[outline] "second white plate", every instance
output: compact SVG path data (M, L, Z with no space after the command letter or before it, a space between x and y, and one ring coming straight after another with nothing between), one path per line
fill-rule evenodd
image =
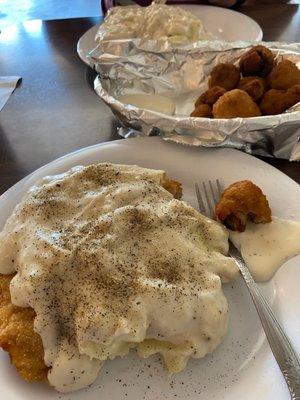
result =
M221 40L230 41L261 41L263 36L262 28L251 18L241 13L228 9L217 7L202 5L196 5L188 4L186 5L179 5L201 19L206 30ZM88 65L92 67L91 61L87 56L92 49L96 46L95 35L100 24L97 24L86 32L79 40L77 46L77 51L80 58Z

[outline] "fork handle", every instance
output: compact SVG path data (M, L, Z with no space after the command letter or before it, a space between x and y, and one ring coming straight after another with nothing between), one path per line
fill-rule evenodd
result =
M300 400L300 362L293 347L274 314L270 306L267 301L261 293L257 285L253 279L240 253L231 242L229 248L229 253L236 261L252 298L272 351L286 381L292 400Z

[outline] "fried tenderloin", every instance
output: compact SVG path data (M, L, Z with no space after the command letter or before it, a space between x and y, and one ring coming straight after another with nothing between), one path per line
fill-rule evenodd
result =
M12 363L17 369L23 379L31 382L35 381L46 380L48 369L44 362L44 351L41 338L34 330L34 320L36 315L33 309L28 307L19 307L12 304L10 292L10 283L15 274L5 275L0 274L0 345L4 350L8 352Z

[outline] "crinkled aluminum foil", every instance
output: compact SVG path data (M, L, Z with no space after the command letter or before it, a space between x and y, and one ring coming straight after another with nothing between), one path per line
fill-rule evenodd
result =
M139 39L102 42L89 54L99 74L94 83L95 91L111 108L123 125L122 134L127 137L134 136L161 134L163 138L185 144L208 147L234 147L252 154L296 160L300 160L300 103L281 115L250 118L220 119L194 118L189 117L195 101L201 93L207 89L208 76L212 68L220 62L236 63L245 50L257 43L241 42L203 41L192 45L174 48L169 46L156 48L154 42L142 43ZM175 115L167 115L121 103L118 99L121 95L133 93L160 94L173 99L176 105ZM279 59L282 55L300 65L300 43L289 44L273 42L261 43L272 50Z

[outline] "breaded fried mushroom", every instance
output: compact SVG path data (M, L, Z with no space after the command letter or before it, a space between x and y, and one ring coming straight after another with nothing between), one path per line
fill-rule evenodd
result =
M222 88L224 87L217 86L213 86L199 96L195 103L195 108L196 108L201 104L206 104L212 107L215 102L225 93L226 93L226 89Z
M228 63L221 63L216 65L211 72L210 78L208 84L209 88L216 86L222 87L227 90L230 90L234 88L238 85L240 78L240 73L239 68L232 64Z
M44 363L44 351L41 338L34 330L33 322L34 324L35 313L33 309L14 306L11 302L10 291L10 282L14 275L4 275L0 274L0 346L9 353L11 361L15 366L22 378L28 381L38 381L46 379L48 369Z
M238 89L244 90L247 94L248 93L251 98L256 102L261 99L261 98L265 92L267 87L266 82L263 78L260 77L248 76L247 77L241 78L238 87Z
M231 118L244 117L242 118L261 116L261 112L258 106L246 92L237 88L226 93L220 97L213 107L213 118Z
M293 105L299 102L300 102L300 84L297 84L288 89L287 92L289 95L291 99L292 102L293 100ZM291 104L290 108L292 106Z
M269 89L264 95L260 103L260 108L263 115L273 115L280 114L289 108L289 103L287 95L285 90Z
M210 106L206 104L199 104L190 115L192 117L196 117L211 118L212 116L212 111Z
M240 63L239 62L241 73L245 76L255 76L266 77L271 71L273 67L274 63L274 55L266 46L258 45L253 47L241 56Z
M286 90L295 85L300 84L300 71L296 64L289 60L284 59L275 66L268 77L268 81L269 85L272 89Z
M215 217L223 223L228 228L234 231L244 232L247 220L256 223L266 223L271 222L271 211L266 197L263 193L261 189L249 180L232 183L223 193L215 209Z
M274 115L282 113L300 101L300 85L295 85L287 90L283 90L271 89L265 93L260 103L260 108L264 116L265 115Z

